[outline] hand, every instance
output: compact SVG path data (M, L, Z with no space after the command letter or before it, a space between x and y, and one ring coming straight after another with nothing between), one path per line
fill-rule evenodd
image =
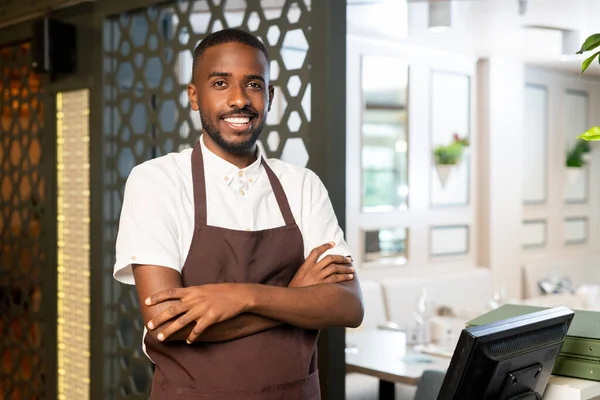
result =
M174 333L195 322L195 326L186 340L188 344L193 343L202 333L205 329L214 324L231 319L246 311L247 307L246 301L248 297L241 293L242 286L238 284L221 283L223 284L212 284L182 288L172 288L153 295L146 299L145 303L150 306L172 300L179 300L180 304L174 304L150 320L147 325L149 330L153 330L168 321L174 321L156 336L161 342Z
M340 283L354 279L354 269L351 264L352 260L348 257L336 255L327 255L321 261L317 262L320 257L328 250L334 247L334 243L331 242L320 246L312 250L304 263L299 269L289 285L289 287L302 287L326 283Z

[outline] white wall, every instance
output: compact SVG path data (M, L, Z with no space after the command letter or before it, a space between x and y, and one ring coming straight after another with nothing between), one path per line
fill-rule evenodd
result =
M521 184L523 164L523 155L522 146L524 133L523 106L524 66L520 61L498 58L492 58L478 62L478 121L480 145L477 149L480 153L479 176L479 209L477 222L480 229L478 244L478 264L490 268L495 284L506 287L506 294L511 298L521 298L520 251L520 234L522 205Z
M477 250L478 225L475 218L477 207L478 154L474 150L478 139L475 123L476 58L472 57L400 44L348 35L347 93L347 238L360 268L361 279L383 279L395 276L435 273L440 270L457 269L475 265ZM410 191L408 209L389 212L361 212L361 110L363 105L361 95L361 57L370 55L392 57L404 60L409 66L408 175ZM386 227L406 227L409 231L407 264L403 265L387 265L359 262L364 247L363 234L366 230ZM463 130L460 135L468 134L472 142L464 163L454 170L446 187L442 189L432 161L432 149L435 144L449 142L455 129ZM445 256L431 255L438 249L452 251L455 247L459 254ZM390 78L382 74L381 80Z
M531 104L526 108L532 123L531 129L540 124L545 124L545 129L533 133L537 140L524 142L524 154L528 169L534 171L524 175L524 185L531 188L522 206L524 223L522 239L522 261L526 262L539 258L600 253L600 147L593 144L589 165L574 171L577 176L570 176L565 164L566 152L574 145L576 136L593 125L600 125L600 81L538 68L529 67L526 72L525 80L530 94ZM532 157L536 154L546 154L544 158Z
M522 61L500 57L492 57L482 60L468 56L349 35L348 41L347 100L347 240L357 258L361 280L380 280L405 276L430 275L467 268L482 267L490 268L496 284L504 286L509 297L520 298L522 293L521 266L528 260L559 255L600 253L600 149L594 150L593 160L587 170L588 188L585 202L569 204L565 202L565 192L582 189L566 189L565 155L568 127L580 122L581 116L576 113L578 99L571 99L571 106L566 103L565 94L569 89L587 93L588 103L587 119L582 125L600 124L600 82L526 66ZM376 213L360 212L361 185L360 180L361 134L360 57L369 54L397 57L409 63L409 206L407 210ZM446 72L468 77L471 85L471 145L468 158L469 174L455 177L465 181L469 189L466 204L432 205L433 191L440 190L432 163L432 153L435 137L433 126L445 117L435 103L452 101L452 93L432 93L433 73ZM405 227L409 228L408 257L406 264L361 263L364 230L387 227ZM456 245L456 232L436 238L431 229L438 226L468 226L468 248L465 253L444 257L432 257L432 248L449 243ZM547 129L532 121L540 118L541 110L531 110L536 99L525 88L533 84L548 88ZM565 228L565 219L586 217L585 242L578 244L565 244L565 232L578 235L578 221L573 221ZM546 200L539 204L524 204L524 198L539 189L540 176L545 178ZM540 230L536 225L524 225L524 221L543 221L546 225L546 239L543 246L531 246ZM532 171L530 165L543 160L546 171ZM547 135L547 147L536 138ZM530 148L539 142L540 148Z

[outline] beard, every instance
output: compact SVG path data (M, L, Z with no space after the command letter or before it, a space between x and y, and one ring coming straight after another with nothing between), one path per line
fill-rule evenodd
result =
M199 112L203 130L209 135L214 142L226 151L233 154L242 154L247 153L253 149L265 125L266 121L264 118L251 132L250 138L244 141L238 142L230 142L225 139L217 128L204 116L202 112Z

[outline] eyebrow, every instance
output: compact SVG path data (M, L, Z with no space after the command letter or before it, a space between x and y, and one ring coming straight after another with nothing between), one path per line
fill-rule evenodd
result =
M231 77L232 75L231 73L223 72L213 72L208 75L208 78L217 77Z
M231 77L232 75L231 73L227 72L213 72L208 75L209 79L213 77ZM258 80L264 83L265 83L265 79L262 76L258 75L246 75L246 78L250 80Z
M251 80L258 80L262 82L263 83L265 83L265 79L262 76L258 75L248 75L245 77Z

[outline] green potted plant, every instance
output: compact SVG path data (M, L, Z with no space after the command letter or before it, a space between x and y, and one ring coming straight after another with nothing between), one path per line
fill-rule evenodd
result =
M568 181L572 184L576 184L581 179L584 172L582 169L587 163L590 155L591 147L588 141L578 139L574 146L567 152L566 159L567 175Z
M582 140L578 140L574 146L567 152L566 163L567 168L583 168L589 159L589 155L591 148L589 142Z
M461 162L465 149L471 144L468 137L461 138L457 133L453 133L453 138L451 143L447 145L439 145L435 147L433 152L434 162L442 187L444 187L450 175L452 168Z
M581 49L576 54L581 54L592 51L597 50L600 46L600 33L596 33L588 37L582 45ZM600 126L594 126L582 134L577 138L583 139L587 141L600 141ZM584 61L583 60L581 74L583 74L590 65L597 59L598 59L600 63L600 51L596 51Z

